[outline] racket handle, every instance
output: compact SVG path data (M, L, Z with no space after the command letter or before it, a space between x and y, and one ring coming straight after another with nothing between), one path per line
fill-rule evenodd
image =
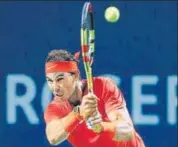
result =
M97 125L96 123L92 129L95 133L99 133L103 130L103 126L99 123L97 123ZM99 113L98 109L97 108L97 113Z
M99 133L103 130L103 126L99 123L97 123L97 125L96 123L92 129L95 133ZM89 91L89 94L92 94L93 92L94 91ZM97 108L97 112L98 114L98 110ZM97 98L97 100L98 100L98 99Z
M93 129L92 129L95 133L99 133L103 130L103 126L99 123L97 124L95 124Z

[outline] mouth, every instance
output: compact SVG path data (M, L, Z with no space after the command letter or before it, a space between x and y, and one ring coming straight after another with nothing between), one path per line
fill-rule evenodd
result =
M55 93L55 96L59 97L63 97L64 94Z
M63 97L64 93L59 91L60 90L55 90L54 95L58 97Z

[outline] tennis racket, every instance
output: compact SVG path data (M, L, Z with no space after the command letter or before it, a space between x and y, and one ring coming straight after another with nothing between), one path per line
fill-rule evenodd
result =
M90 2L86 2L83 7L82 13L81 24L81 46L83 62L86 75L88 90L89 93L93 93L93 89L92 74L92 65L94 56L95 46L95 35L94 24L93 11L92 6ZM100 124L96 124L94 127L93 131L97 133L99 133L101 129L102 126Z

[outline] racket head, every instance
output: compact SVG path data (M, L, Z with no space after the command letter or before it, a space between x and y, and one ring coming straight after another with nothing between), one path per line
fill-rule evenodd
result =
M93 91L92 76L92 65L94 57L95 45L95 35L94 26L93 11L92 6L90 2L85 2L82 10L81 27L81 46L83 61L86 75L88 86L89 93Z
M90 66L92 65L94 56L95 46L95 37L94 26L93 11L92 6L90 2L86 2L83 7L82 13L81 24L81 40L82 54L84 62L89 62Z

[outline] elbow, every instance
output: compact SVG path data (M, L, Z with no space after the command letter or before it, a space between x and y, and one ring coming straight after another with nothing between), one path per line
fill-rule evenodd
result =
M54 137L56 136L47 136L47 139L50 144L50 145L54 146L58 145L66 139L66 138L58 136Z
M55 140L51 139L48 139L48 142L51 143L49 144L53 146L57 145L55 142Z
M58 122L56 124L56 121L53 121L47 125L46 128L46 135L48 142L52 145L57 145L64 141L67 137L68 135L67 131L66 133L65 131Z
M55 137L51 136L50 137L47 133L47 139L50 144L50 145L54 146L57 145Z
M54 139L48 139L48 140L50 144L50 145L55 146L61 143L59 142L58 142Z
M50 144L50 145L55 146L53 145L57 145L57 144L56 141L57 143L56 138L57 134L55 132L51 131L52 130L48 127L47 126L46 133L46 137L48 141Z
M47 134L47 138L49 143L53 146L58 145L64 141L64 139L65 141L68 135L68 133L64 132L61 133L60 131L59 133L55 133Z

